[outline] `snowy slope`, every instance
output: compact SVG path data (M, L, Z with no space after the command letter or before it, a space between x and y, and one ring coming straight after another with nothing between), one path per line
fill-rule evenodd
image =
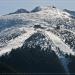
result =
M15 49L22 46L25 40L33 34L34 32L33 28L30 29L26 28L25 28L26 33L23 33L23 34L19 36L14 39L11 39L5 47L0 48L0 56L5 53L7 52L8 53L13 49ZM24 31L24 28L22 28L23 29Z
M63 40L62 42L62 38L58 37L57 33L56 36L53 32L55 31L57 32L55 29L55 27L60 26L62 30L63 29L68 29L66 30L70 29L71 32L73 28L74 31L75 23L75 19L73 19L69 16L72 16L68 13L62 10L55 8L57 7L50 6L46 6L48 7L38 7L34 9L34 12L37 8L37 12L25 13L14 14L8 15L0 16L0 50L1 52L0 52L2 54L1 51L2 52L6 49L7 49L6 51L6 53L8 49L10 52L12 48L17 48L22 46L24 41L25 41L25 38L27 38L31 36L31 34L35 34L33 33L37 32L36 28L33 27L36 25L40 25L40 28L38 28L42 31L45 31L45 34L48 35L49 38L53 41L54 45L62 49L60 50L65 53L63 54L70 54L74 55L74 53L72 49L70 49L68 45L67 46ZM52 31L47 31L45 30L51 29L52 27ZM60 32L58 32L58 33L60 36Z
M11 49L21 47L26 39L39 30L40 31L41 31L45 32L46 36L47 34L49 38L48 39L52 40L53 44L57 47L65 54L68 53L66 54L70 54L74 55L74 51L71 49L70 49L69 45L65 44L65 42L61 39L63 38L58 37L57 33L58 34L61 36L61 33L59 31L55 30L55 27L60 26L61 30L63 29L65 30L69 30L70 28L70 31L74 30L75 24L75 19L74 19L69 16L72 16L68 13L62 10L55 8L57 7L50 6L46 6L48 7L38 7L33 10L37 12L26 13L13 14L9 15L0 16L0 52L1 50L0 54L4 53L3 52L5 53L9 51L11 51ZM36 25L40 25L40 28L38 29L33 27ZM46 30L50 30L51 31L46 31ZM52 30L49 29L53 28L52 29ZM36 10L37 8L37 11Z

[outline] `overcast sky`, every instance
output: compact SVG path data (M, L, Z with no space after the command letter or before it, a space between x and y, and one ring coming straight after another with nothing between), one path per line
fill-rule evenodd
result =
M25 8L29 10L30 10L36 7L37 6L43 6L54 5L58 8L63 9L67 9L74 10L75 12L75 0L0 0L0 15L6 14L14 11L20 8Z

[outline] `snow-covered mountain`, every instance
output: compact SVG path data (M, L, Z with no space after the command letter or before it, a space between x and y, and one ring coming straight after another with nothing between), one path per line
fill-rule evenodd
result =
M65 9L63 10L69 13L75 17L75 11L72 11L70 10Z
M42 10L43 9L39 6L30 11L33 12L38 12Z
M4 55L4 54L8 53L8 56L12 50L12 49L16 49L20 47L21 49L21 47L26 48L26 47L31 48L36 48L36 46L39 46L42 50L46 51L44 50L50 49L55 52L55 53L60 61L60 62L64 68L66 72L67 73L69 74L68 64L70 63L70 60L67 56L66 58L66 53L68 56L71 55L75 56L75 39L74 41L75 35L75 18L73 18L71 14L63 10L61 10L53 6L48 6L46 7L37 7L34 9L29 13L24 13L23 14L24 10L18 10L19 14L15 13L8 15L0 16L0 56Z
M25 9L21 9L23 8L19 9L16 11L12 13L7 14L9 15L14 14L24 13L28 13L30 12Z

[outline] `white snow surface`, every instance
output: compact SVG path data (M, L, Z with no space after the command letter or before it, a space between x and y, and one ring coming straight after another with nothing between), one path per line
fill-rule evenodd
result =
M48 34L48 35L55 45L60 48L60 50L66 54L70 54L75 55L75 54L72 49L69 48L71 47L69 47L56 35L51 32L46 31L45 33Z
M12 39L8 42L7 46L6 46L2 48L0 48L0 56L6 53L8 53L13 49L15 49L22 46L25 40L33 34L34 32L33 28L25 28L26 33L22 34L23 35L16 37L18 38ZM24 28L23 27L23 29L24 29Z

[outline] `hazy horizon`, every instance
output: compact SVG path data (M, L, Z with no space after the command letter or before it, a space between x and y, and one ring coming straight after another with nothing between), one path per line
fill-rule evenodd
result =
M0 0L0 15L2 15L10 13L16 11L16 10L21 8L29 10L31 10L37 6L50 6L51 5L52 6L53 5L60 9L65 9L74 10L75 12L75 0L70 1L72 0Z

